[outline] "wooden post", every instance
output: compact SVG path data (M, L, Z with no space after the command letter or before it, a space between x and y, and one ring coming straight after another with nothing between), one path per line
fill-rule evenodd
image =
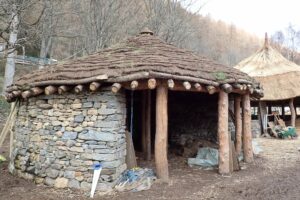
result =
M222 174L229 174L230 172L230 150L229 143L228 122L228 103L229 105L228 98L228 94L220 89L219 95L218 108L218 130L219 150L219 173Z
M241 98L240 96L236 96L234 100L234 106L235 124L235 132L236 134L235 147L237 155L239 155L241 153L242 143L242 125L241 108L240 106L241 102Z
M291 126L294 127L295 127L296 118L296 114L294 104L294 100L292 97L289 102L289 105L291 113Z
M265 134L267 133L267 113L268 115L267 110L267 106L265 101L259 101L259 108L260 122L262 133Z
M286 105L282 104L281 109L282 115L282 119L285 120L285 106Z
M146 144L146 160L150 161L151 159L151 92L149 89L147 92L147 96L146 113L145 120L146 126L145 128L146 132L146 136L145 140Z
M160 179L164 182L168 182L169 177L168 166L167 152L168 136L168 106L167 102L168 98L168 89L164 85L160 85L157 87L156 102L156 126L155 147L155 159L157 174L158 178Z
M250 96L249 94L245 94L242 99L243 109L242 129L243 133L243 138L242 136L243 143L244 161L248 163L254 162L253 161L253 156L252 143L251 124L251 113L250 100Z

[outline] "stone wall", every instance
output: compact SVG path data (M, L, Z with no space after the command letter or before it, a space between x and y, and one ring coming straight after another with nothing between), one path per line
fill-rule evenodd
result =
M37 183L41 183L59 188L63 188L90 189L93 175L93 164L101 163L103 168L98 186L99 190L107 191L113 187L122 172L126 169L125 158L126 153L125 130L126 107L124 94L113 94L107 88L98 93L92 94L87 93L79 95L74 94L42 96L31 98L26 102L21 103L14 127L14 141L12 159L9 171L27 179L32 179Z

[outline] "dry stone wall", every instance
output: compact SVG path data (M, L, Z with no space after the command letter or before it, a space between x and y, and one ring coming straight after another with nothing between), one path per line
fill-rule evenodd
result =
M101 163L103 168L98 186L98 189L104 191L111 190L123 171L126 169L125 158L126 153L125 130L126 107L125 100L125 96L123 93L115 94L111 93L107 88L100 92L92 94L88 93L77 95L73 94L42 96L31 98L25 102L21 102L14 128L14 140L12 156L12 160L10 164L10 171L24 178L33 180L37 183L41 183L58 188L90 189L93 175L93 164Z

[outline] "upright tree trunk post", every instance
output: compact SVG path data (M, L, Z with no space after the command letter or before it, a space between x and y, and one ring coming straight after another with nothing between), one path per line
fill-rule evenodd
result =
M218 130L219 150L219 173L222 174L229 174L230 172L230 164L229 160L231 155L230 154L228 126L228 94L222 90L219 92L218 111Z
M15 44L17 40L18 31L19 25L19 20L16 6L14 3L12 6L12 10L13 10L11 14L12 18L11 19L10 30L10 34L8 46L9 49L8 50L7 59L5 68L5 72L4 79L2 95L6 94L5 93L5 89L14 82L13 81L13 80L15 72Z
M285 120L285 106L283 104L281 107L282 117L282 119Z
M151 90L148 90L147 93L147 97L146 114L145 118L146 128L145 127L146 134L146 152L146 160L151 160Z
M295 127L296 118L296 114L294 106L294 100L292 97L289 102L289 105L291 113L291 126Z
M235 124L235 130L236 136L235 147L237 155L239 155L241 153L242 143L242 124L241 109L241 105L240 107L241 102L241 98L240 96L236 96L234 100L234 106Z
M242 136L243 143L244 161L248 163L254 162L253 161L253 154L252 143L251 124L251 113L250 100L250 96L249 94L245 94L242 99L243 109L242 130L243 128L243 138Z
M158 178L165 182L168 182L169 177L168 166L167 151L168 135L168 106L167 102L168 98L168 91L167 87L163 85L159 85L157 88L156 101L156 126L155 147L155 159L157 174Z
M259 108L260 122L262 133L265 134L267 133L267 122L266 118L268 113L267 110L267 106L265 101L259 101Z

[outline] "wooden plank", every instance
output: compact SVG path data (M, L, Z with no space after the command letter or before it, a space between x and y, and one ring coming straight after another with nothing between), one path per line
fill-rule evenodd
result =
M156 126L155 147L155 157L156 169L158 178L162 180L164 182L168 182L169 177L168 164L167 154L168 138L168 106L167 102L168 98L168 89L167 87L163 85L159 85L157 88L156 101Z
M244 161L248 163L254 162L253 161L253 154L252 143L251 124L251 114L250 99L250 95L248 94L244 95L243 95L242 101L243 107L243 112L242 127L243 137L242 135L243 145Z
M219 93L218 110L218 130L219 150L219 173L222 174L229 174L230 172L229 156L230 152L229 143L228 122L228 94L225 92L221 90Z

